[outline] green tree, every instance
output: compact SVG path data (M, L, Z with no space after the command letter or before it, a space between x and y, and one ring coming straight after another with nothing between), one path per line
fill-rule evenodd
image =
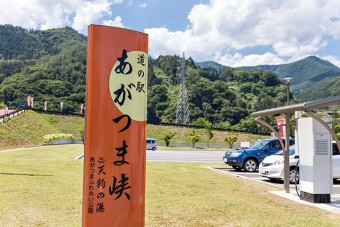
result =
M204 126L206 121L207 121L204 117L200 117L192 121L192 125L197 126L205 127Z
M166 145L166 147L168 147L171 141L176 134L175 132L167 132L167 133L163 135L162 139L163 139Z
M340 139L340 123L337 123L334 128L334 130L339 139Z
M167 87L164 85L159 84L155 84L155 85L148 89L148 115L147 115L149 124L150 123L159 123L161 117L165 117L165 112L169 106L169 101L167 93Z
M221 121L217 123L213 126L216 128L223 129L230 129L231 125L230 122L226 121Z
M242 119L238 124L234 126L234 128L239 130L244 131L256 133L258 132L258 125L260 125L260 123L256 121L254 117L249 117ZM265 131L260 130L263 132Z
M238 134L237 133L229 132L226 136L224 140L229 146L229 148L232 148L233 144L236 142L238 138Z
M209 143L211 139L212 139L214 135L212 131L213 129L213 124L209 121L206 119L202 117L200 117L198 118L192 122L192 125L200 126L204 128L204 131L207 136L207 147L209 147Z
M5 79L5 75L0 73L0 83L3 83L1 82Z
M211 139L212 139L214 135L212 131L213 127L213 124L210 122L206 120L204 123L204 130L207 136L207 147L209 147L209 143Z
M189 134L192 144L193 149L194 148L196 143L199 141L201 135L197 133L195 129L192 129L192 130Z
M334 128L334 130L336 133L340 133L340 123L337 123Z

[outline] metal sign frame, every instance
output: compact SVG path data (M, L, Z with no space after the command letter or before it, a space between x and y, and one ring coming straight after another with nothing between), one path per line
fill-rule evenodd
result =
M263 110L252 113L255 118L255 120L267 127L277 136L283 149L284 153L284 186L286 193L290 193L289 182L289 146L290 128L290 124L289 120L292 113L296 111L301 111L305 113L305 114L319 122L322 125L330 132L338 147L340 150L340 142L336 135L334 130L327 125L323 120L311 113L311 112L319 109L323 109L327 108L331 106L340 105L340 96L336 96L327 98L308 102L280 107ZM286 125L285 144L283 144L282 138L278 137L278 132L271 126L260 117L263 117L273 115L277 115L279 114L284 114L286 119Z

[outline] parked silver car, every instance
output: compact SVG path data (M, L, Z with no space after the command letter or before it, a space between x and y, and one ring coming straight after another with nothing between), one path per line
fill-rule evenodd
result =
M263 160L259 166L259 174L263 177L269 178L271 180L282 180L284 177L284 163L283 152L282 150L272 155L267 157ZM290 147L289 166L289 180L291 183L295 183L295 179L299 182L299 168L297 165L299 158L299 156L295 154L295 149L294 145ZM338 148L335 142L332 143L333 153L333 179L340 179L340 156Z

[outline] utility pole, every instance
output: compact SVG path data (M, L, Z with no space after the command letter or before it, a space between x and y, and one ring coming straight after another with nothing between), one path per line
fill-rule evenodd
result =
M186 62L185 57L183 52L183 57L181 58L180 71L181 82L180 83L180 90L177 105L176 115L176 119L175 123L178 124L186 124L186 125L190 124L189 108L188 101L188 96L186 84Z

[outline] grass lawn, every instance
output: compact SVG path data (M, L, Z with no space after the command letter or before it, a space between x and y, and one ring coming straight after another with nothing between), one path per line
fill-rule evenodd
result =
M326 211L292 202L268 193L268 191L279 189L264 184L235 177L210 169L211 166L224 166L224 163L167 163L147 162L146 200L146 226L286 226L339 226L340 216ZM0 153L0 202L1 206L0 219L0 226L81 226L82 192L82 181L83 161L74 159L83 153L83 145L63 145L28 149L17 151Z
M18 151L0 153L0 202L1 206L0 219L0 226L81 226L82 190L82 181L83 161L75 160L76 157L83 153L83 146L79 145L68 145L66 146L49 146Z

